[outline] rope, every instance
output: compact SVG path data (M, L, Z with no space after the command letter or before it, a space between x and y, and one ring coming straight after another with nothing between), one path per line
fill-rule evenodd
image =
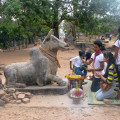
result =
M89 65L93 68L93 72L94 70L96 73L96 71L92 65Z
M57 66L60 68L61 67L59 62L58 58L54 56L44 49L40 46L38 46L39 48L40 49L46 53L50 56L55 58L57 62Z

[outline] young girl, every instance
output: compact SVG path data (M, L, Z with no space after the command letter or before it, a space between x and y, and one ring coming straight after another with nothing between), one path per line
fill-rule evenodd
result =
M106 63L108 64L106 72L104 76L99 73L96 72L96 76L101 77L99 78L107 83L111 84L111 88L107 91L103 92L105 91L102 91L102 89L99 89L96 93L96 99L99 101L103 101L105 99L111 98L115 98L117 95L117 93L119 89L119 85L118 76L116 70L114 57L112 53L110 52L105 52L104 55L104 62L108 62Z

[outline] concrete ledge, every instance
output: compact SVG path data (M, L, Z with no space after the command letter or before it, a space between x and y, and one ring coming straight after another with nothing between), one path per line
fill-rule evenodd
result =
M75 42L76 45L85 45L85 42Z
M84 48L86 47L86 43L84 42L75 42L76 47L77 46L81 46L79 47Z
M67 93L68 91L68 86L59 86L50 85L41 87L37 86L29 86L25 88L17 88L15 89L21 92L31 92L33 94L57 94L62 95Z

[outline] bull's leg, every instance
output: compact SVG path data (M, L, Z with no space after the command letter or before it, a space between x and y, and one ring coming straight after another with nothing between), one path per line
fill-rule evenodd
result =
M66 84L67 83L60 78L54 75L50 74L47 75L47 80L49 81L53 81L57 82L59 86L65 86Z
M39 77L36 78L36 82L40 87L44 86L44 84L40 82L42 81L39 80Z
M6 83L4 83L8 86L15 86L15 84L17 80L16 74L16 70L11 70L13 71L8 71L5 75L6 79Z

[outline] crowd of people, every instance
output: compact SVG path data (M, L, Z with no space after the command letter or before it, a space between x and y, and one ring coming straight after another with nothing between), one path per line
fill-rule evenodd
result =
M92 92L96 92L95 96L98 101L103 101L104 99L115 98L117 98L116 97L120 91L120 28L118 29L118 33L117 35L118 37L115 43L114 42L115 48L114 56L111 52L107 51L106 50L101 41L102 40L96 40L94 43L94 53L86 52L85 54L85 51L79 51L79 55L78 56L71 59L70 60L70 68L75 74L80 75L85 77L87 76L87 72L92 72L93 74L91 78L92 80L91 90ZM88 65L92 66L90 67L92 68L88 68ZM104 83L104 88L103 86ZM72 64L73 62L73 66Z

